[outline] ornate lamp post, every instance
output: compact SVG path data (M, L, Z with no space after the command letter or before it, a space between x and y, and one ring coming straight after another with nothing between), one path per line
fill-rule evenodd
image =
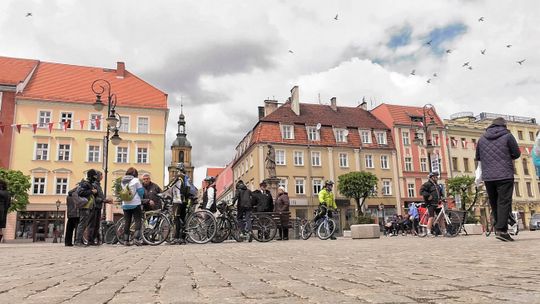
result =
M422 117L411 117L411 122L420 122L423 132L423 138L420 137L418 132L415 130L414 137L414 143L419 146L426 148L429 168L429 172L433 172L433 170L431 158L431 154L434 148L431 137L430 128L436 126L436 123L434 117L436 114L433 105L429 104L425 104L422 109Z
M55 231L54 234L53 243L58 243L59 227L58 223L59 215L59 208L61 204L61 202L62 201L58 200L56 202L57 213L56 211L55 227Z
M103 140L105 144L103 158L104 182L104 188L103 186L104 195L107 196L108 166L108 155L109 141L116 146L122 141L118 133L118 129L121 124L120 115L116 111L117 99L115 94L111 93L111 84L107 81L103 79L98 79L93 82L91 88L96 96L96 100L93 106L96 111L101 111L105 105L107 106L107 116L106 120L107 124L106 135ZM103 103L101 98L103 93L106 93L107 100L107 104ZM106 218L106 203L103 206L102 216ZM111 137L110 135L112 131L113 135Z

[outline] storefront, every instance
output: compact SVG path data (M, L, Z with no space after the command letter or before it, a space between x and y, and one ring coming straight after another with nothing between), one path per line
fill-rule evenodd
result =
M18 212L16 222L15 239L32 241L35 242L52 242L56 233L57 237L60 238L64 235L64 229L65 215L64 211L56 212L58 211L27 211L23 212Z

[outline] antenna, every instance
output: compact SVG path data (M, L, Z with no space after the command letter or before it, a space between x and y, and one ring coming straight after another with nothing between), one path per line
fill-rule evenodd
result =
M321 95L322 94L318 93L318 99L320 105L321 103Z

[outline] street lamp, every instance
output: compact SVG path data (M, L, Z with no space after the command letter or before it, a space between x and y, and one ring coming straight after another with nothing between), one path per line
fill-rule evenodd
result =
M412 116L411 119L412 122L419 122L423 130L423 138L420 137L418 132L415 130L413 142L418 146L426 147L429 169L430 172L433 172L432 164L431 159L431 153L433 152L434 148L432 141L431 135L429 132L430 128L435 127L436 123L434 118L436 114L434 108L434 106L430 104L425 104L422 109L422 116Z
M114 146L118 145L122 140L118 133L118 129L121 124L120 115L116 111L117 100L116 95L111 93L111 84L107 81L103 79L98 79L93 82L91 86L92 91L96 94L96 100L93 106L96 111L101 111L105 105L101 98L102 94L106 92L107 102L107 116L106 120L107 124L106 136L104 138L105 143L103 160L104 180L103 192L105 197L107 196L108 166L108 154L109 142L110 140ZM106 203L103 206L103 217L106 217ZM110 136L112 131L114 135Z
M58 217L59 219L59 208L61 204L61 202L62 201L58 200L56 202L56 208L57 208L55 224L55 230L54 234L53 243L58 243L58 239L57 239L59 232Z

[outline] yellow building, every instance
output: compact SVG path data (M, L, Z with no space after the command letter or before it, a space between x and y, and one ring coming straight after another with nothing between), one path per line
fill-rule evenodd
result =
M324 180L332 180L336 183L340 175L355 171L366 171L374 173L379 179L376 196L368 199L365 205L368 212L378 215L378 207L384 204L387 215L400 212L397 188L395 184L397 177L397 169L395 165L395 153L393 140L389 129L366 110L363 105L358 107L338 107L336 99L332 98L330 105L300 103L298 87L294 87L291 91L292 95L284 105L278 105L277 101L266 100L264 107L259 108L259 120L252 130L246 135L236 148L237 152L233 164L234 183L242 179L251 190L256 189L261 181L269 177L265 164L265 159L270 145L275 149L276 175L280 180L279 184L287 189L290 200L292 217L311 218L318 205L317 195L324 185ZM334 186L339 213L338 224L343 228L352 221L356 206L353 201L342 196Z
M114 179L123 175L129 167L136 167L140 174L149 172L156 183L163 184L165 169L164 155L166 124L168 113L166 94L150 85L126 70L124 63L119 62L116 69L109 69L40 62L25 88L16 94L15 123L20 129L20 133L14 133L10 162L10 168L31 176L30 201L26 212L12 213L8 216L6 239L26 239L35 241L43 236L49 239L56 224L63 230L66 193L85 177L88 169L95 169L103 172L104 164L107 105L100 111L95 110L93 104L97 99L91 87L94 80L103 79L110 83L112 93L116 95L117 104L116 111L120 116L119 135L122 139L118 145L109 144L108 159L108 184L106 190L110 198L112 192L111 187ZM122 213L120 209L109 205L107 211L108 219L112 219L114 214ZM102 100L107 101L106 90L102 95ZM60 202L58 213L56 201Z
M540 211L540 184L533 165L531 152L539 127L534 118L522 117L490 113L483 112L476 116L469 112L453 114L450 120L445 120L447 131L449 152L451 163L451 176L467 175L474 176L476 165L475 158L476 142L484 132L494 118L503 117L507 120L507 127L516 139L522 153L520 158L515 161L515 183L513 199L513 210L521 213L524 226L528 227L529 220L531 215Z

